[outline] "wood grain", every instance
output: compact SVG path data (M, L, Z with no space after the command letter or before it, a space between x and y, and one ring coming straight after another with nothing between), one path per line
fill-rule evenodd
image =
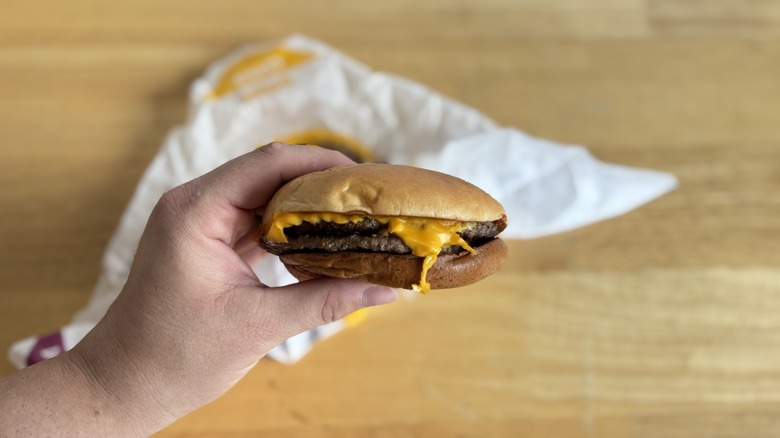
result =
M780 1L600 0L586 1L494 0L362 2L358 1L140 1L124 4L80 0L67 2L5 2L0 19L0 345L4 352L14 340L63 325L86 301L99 271L100 256L143 170L170 128L185 121L187 85L212 61L240 44L304 32L325 40L375 68L409 77L486 112L500 123L563 142L586 145L596 156L614 162L675 172L682 184L679 190L627 215L585 228L537 240L510 242L510 258L504 271L479 284L375 310L365 323L324 342L299 364L291 367L264 361L223 398L172 425L158 436L352 436L771 437L780 429L780 133L780 39ZM13 372L4 361L0 373Z

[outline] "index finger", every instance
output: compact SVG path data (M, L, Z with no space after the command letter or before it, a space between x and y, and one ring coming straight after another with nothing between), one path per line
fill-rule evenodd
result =
M279 143L271 143L228 162L202 177L201 194L212 200L216 200L244 210L252 210L264 206L271 197L283 184L302 175L342 165L355 163L341 153L317 147Z
M285 183L301 175L334 167L354 163L350 159L338 152L317 147L276 143L271 143L230 161L182 187L188 210L189 221L199 231L208 237L218 239L231 246L258 226L254 210L264 207L276 191Z

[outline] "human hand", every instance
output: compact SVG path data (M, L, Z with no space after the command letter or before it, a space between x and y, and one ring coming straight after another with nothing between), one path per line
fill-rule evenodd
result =
M341 154L315 147L271 144L236 159L201 177L166 193L153 211L143 235L126 285L101 322L67 355L69 361L95 383L95 393L107 397L103 405L109 416L114 409L126 416L137 433L151 433L189 412L219 397L239 381L266 352L290 336L343 317L359 308L393 302L397 296L395 290L352 280L318 279L279 288L268 288L255 275L247 262L258 249L243 251L259 224L254 211L261 211L270 198L283 183L303 174L352 162Z

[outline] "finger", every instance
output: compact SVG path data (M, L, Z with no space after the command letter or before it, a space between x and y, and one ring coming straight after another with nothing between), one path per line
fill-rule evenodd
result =
M255 232L251 232L239 239L233 247L235 252L250 266L254 266L260 259L269 254L260 247L255 239Z
M219 239L232 247L243 236L257 228L258 223L254 211L260 207L264 207L273 194L285 183L301 175L341 165L353 163L350 159L340 153L317 147L272 143L230 161L197 179L171 192L180 192L178 198L183 199L189 210L194 227L209 238Z
M271 143L230 161L202 177L203 186L202 193L206 196L225 201L230 205L246 210L252 210L265 205L272 195L285 183L301 175L342 165L355 163L343 154L322 148L299 145L290 145L282 143Z
M361 308L391 303L399 297L394 289L382 286L373 285L360 281L327 278L306 281L283 287L266 289L262 295L263 305L258 307L260 314L256 316L257 320L269 325L262 331L275 345L290 337L305 331L340 319Z

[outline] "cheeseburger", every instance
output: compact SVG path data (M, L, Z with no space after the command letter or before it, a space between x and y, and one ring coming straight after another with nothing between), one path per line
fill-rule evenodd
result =
M507 246L496 236L506 227L507 219L502 205L479 188L458 178L441 173L407 166L384 164L353 164L304 175L284 185L273 197L266 208L259 234L259 244L269 252L278 255L289 271L300 281L318 277L355 278L377 284L426 292L431 289L453 288L478 281L496 272L507 258Z

